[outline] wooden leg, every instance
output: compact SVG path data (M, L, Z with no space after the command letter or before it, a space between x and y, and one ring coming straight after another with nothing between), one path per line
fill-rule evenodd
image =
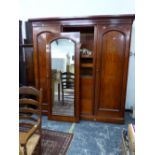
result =
M62 103L64 106L64 92L62 90Z
M43 154L42 153L42 143L41 145L42 141L41 142L42 139L40 137L39 144L39 155Z
M42 155L42 122L41 120L40 129L40 134L39 147L39 154Z
M60 83L58 83L58 100L60 103Z
M27 151L26 144L24 146L24 155L27 155Z

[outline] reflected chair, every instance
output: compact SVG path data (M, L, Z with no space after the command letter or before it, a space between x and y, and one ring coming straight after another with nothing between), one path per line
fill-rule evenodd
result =
M33 87L27 86L23 86L19 88L19 132L20 154L23 155L31 155L35 150L37 146L38 149L38 155L41 154L41 112L42 93L42 89L39 90Z
M69 72L65 72L61 73L61 81L62 95L62 104L66 103L67 102L74 102L74 83L75 75L73 73Z

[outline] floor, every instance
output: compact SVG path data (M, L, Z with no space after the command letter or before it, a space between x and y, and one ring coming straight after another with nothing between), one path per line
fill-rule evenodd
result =
M73 139L67 153L67 155L120 155L121 137L121 133L123 128L127 128L128 123L135 123L134 119L132 119L130 112L126 112L125 117L125 124L121 125L108 123L97 122L89 121L80 121L80 123L56 122L58 121L49 121L46 116L43 116L43 123L42 127L45 128L52 130L58 131L69 132L74 134Z
M67 101L67 103L65 100L64 105L62 102L56 101L55 102L53 106L53 110L52 108L53 112L52 110L53 114L58 115L70 116L74 116L74 103L72 102Z
M55 94L54 104L52 110L53 114L58 115L70 116L74 116L74 102L73 95L71 96L70 94L68 98L65 97L64 100L64 104L62 101L62 96L60 93L60 98L59 100L58 95Z

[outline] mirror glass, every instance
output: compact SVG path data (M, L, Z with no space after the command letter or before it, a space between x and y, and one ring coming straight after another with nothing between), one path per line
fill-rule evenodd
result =
M68 39L56 39L58 40L54 40L51 44L51 91L52 109L52 113L53 115L57 115L74 116L74 81L75 75L74 77L75 69L75 44L72 40Z

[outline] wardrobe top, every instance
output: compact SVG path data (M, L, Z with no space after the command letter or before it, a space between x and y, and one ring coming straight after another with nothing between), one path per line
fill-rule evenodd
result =
M110 19L130 19L134 20L135 19L135 15L133 14L123 14L119 15L105 15L91 16L75 17L57 17L41 18L32 18L27 21L32 22L48 21L56 21L71 20L95 20Z

